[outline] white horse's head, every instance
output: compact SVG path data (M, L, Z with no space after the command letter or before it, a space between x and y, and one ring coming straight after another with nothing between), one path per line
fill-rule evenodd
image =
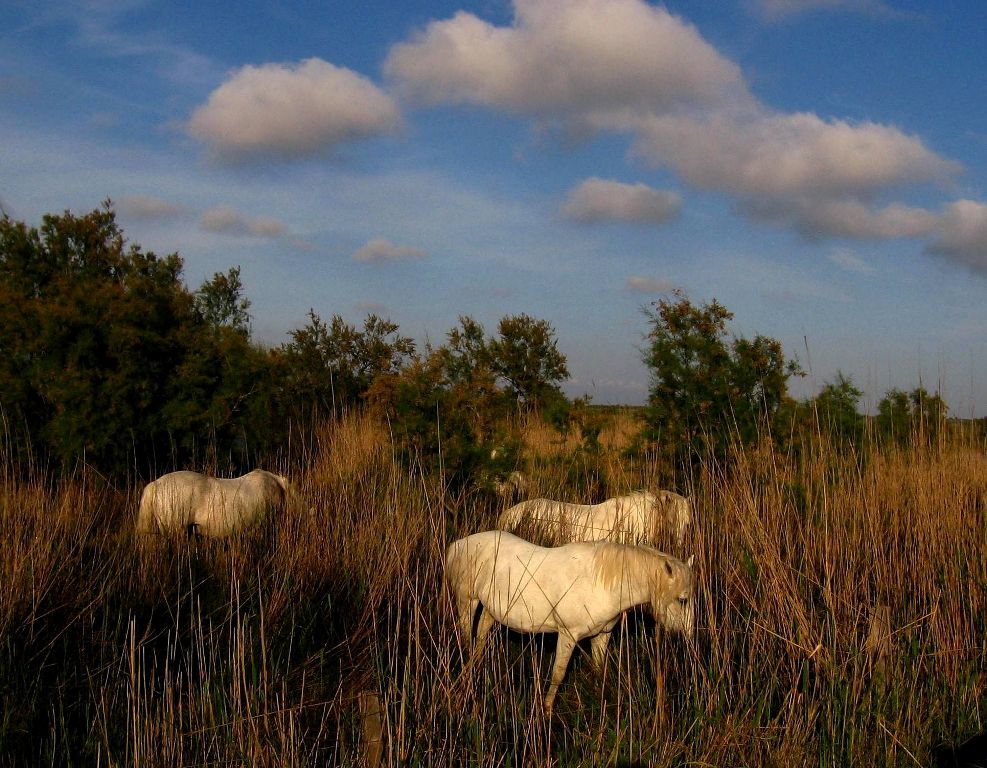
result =
M667 490L662 490L655 494L648 494L648 498L652 505L662 525L675 536L676 543L681 546L684 540L688 528L692 522L692 506L689 498Z
M670 556L662 556L653 578L651 602L653 615L658 622L668 630L682 633L688 640L693 638L695 624L694 577L692 567L694 556L685 562Z

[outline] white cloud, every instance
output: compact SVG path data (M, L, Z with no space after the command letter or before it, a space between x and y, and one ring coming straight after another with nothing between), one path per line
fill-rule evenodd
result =
M671 293L677 286L669 280L652 278L641 276L632 276L627 279L626 286L628 290L635 292L654 294L659 293Z
M284 224L275 218L267 216L260 216L246 222L248 232L253 235L260 237L275 238L285 235L287 230Z
M264 216L248 219L233 207L226 205L222 205L205 210L200 219L200 226L203 230L217 234L240 235L246 235L264 238L277 238L287 235L287 230L283 223L272 217Z
M813 210L802 214L800 225L804 232L810 236L837 236L867 239L911 238L926 234L936 227L937 218L935 214L924 209L894 204L875 210L853 200L838 200L821 203Z
M847 248L836 248L829 253L829 260L843 269L852 272L865 275L871 275L876 274L877 270L859 257L851 250Z
M676 217L681 209L681 197L674 192L654 189L643 184L629 184L593 177L586 180L570 191L562 210L564 216L580 223L595 223L609 221L619 221L646 224L663 224Z
M872 14L891 15L897 13L882 0L751 0L750 4L759 15L771 20L777 20L792 17L806 12L822 10L856 12Z
M200 226L203 230L216 233L233 233L245 230L245 222L240 213L230 206L216 206L204 212L200 220Z
M156 197L143 195L123 196L119 202L120 211L129 217L144 219L170 219L178 217L187 212L187 207L183 204L165 200Z
M186 127L190 135L207 144L221 157L228 159L262 155L304 156L326 151L344 142L368 138L396 130L402 121L395 101L367 78L314 57L295 65L273 63L241 68L211 94L206 104L194 111Z
M459 12L450 19L431 23L411 41L393 46L383 70L408 96L428 103L449 102L480 104L533 115L587 113L597 111L663 111L686 105L717 103L747 94L738 66L721 56L691 25L661 8L636 0L514 0L515 18L511 27L497 27L467 12Z
M838 237L861 239L885 239L910 238L928 234L937 227L938 215L924 209L895 204L876 209L859 200L851 198L821 198L803 197L786 200L761 200L749 202L742 207L754 219L789 222L807 239L816 239Z
M412 247L398 246L383 238L375 238L368 242L357 250L353 255L353 260L361 262L371 262L376 263L410 259L423 259L428 255L424 250Z
M951 179L962 167L932 151L917 137L891 125L823 118L811 113L780 113L755 100L739 68L703 39L696 28L665 10L640 0L515 0L512 25L497 27L466 12L429 24L412 40L392 47L384 72L407 94L430 103L469 103L529 115L542 122L558 120L570 131L609 131L632 136L634 156L652 165L669 167L694 188L728 193L750 218L787 224L809 238L840 237L880 239L925 236L937 226L937 214L886 200L893 192L915 184L936 184ZM625 219L632 216L617 202L576 189L562 212L579 220ZM825 5L860 10L884 7L878 0L777 0L764 2L778 13Z
M987 273L987 204L969 200L959 200L945 206L939 221L935 239L928 247L928 251L965 265L979 272Z
M728 192L736 198L742 210L755 219L788 223L807 237L899 238L926 235L935 225L937 216L925 210L893 203L876 209L872 201L879 195L916 183L942 182L959 171L961 166L932 152L917 138L892 127L874 123L853 124L840 120L825 121L815 115L770 113L763 109L742 114L724 111L703 117L687 116L658 117L637 121L635 152L653 165L668 165L696 188Z
M871 195L887 187L947 178L960 167L928 150L920 140L893 127L872 123L853 124L840 120L827 121L808 113L781 114L760 110L742 113L721 111L702 118L691 116L651 117L629 125L637 131L636 153L653 163L670 166L697 187L723 190L742 196L788 199L792 196L830 197L844 195Z

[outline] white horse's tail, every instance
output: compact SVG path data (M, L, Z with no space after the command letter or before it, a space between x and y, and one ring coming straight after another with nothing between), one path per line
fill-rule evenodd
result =
M275 473L271 473L276 479L282 491L283 497L283 505L284 511L291 513L301 513L307 509L311 512L315 512L314 508L306 507L305 503L302 497L296 489L294 484L286 477L280 474Z
M136 525L136 533L153 533L158 532L159 528L156 518L155 511L155 482L151 482L143 490L140 501Z
M691 498L675 495L668 498L672 508L672 511L670 522L675 531L677 544L681 546L683 542L688 528L692 522L692 507Z
M524 518L525 514L528 510L529 502L522 502L509 508L502 513L498 519L498 529L508 531L513 531L519 526Z

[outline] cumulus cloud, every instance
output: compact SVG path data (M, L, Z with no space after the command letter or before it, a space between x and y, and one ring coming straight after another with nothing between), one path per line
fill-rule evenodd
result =
M287 230L283 223L273 217L263 216L248 219L233 207L226 205L221 205L209 209L203 213L200 219L200 226L203 230L217 234L244 235L265 238L277 238L287 235Z
M296 65L275 63L241 68L211 94L207 102L194 111L186 127L190 135L210 146L218 156L229 159L268 155L305 156L327 151L344 142L368 138L396 130L402 121L395 101L365 77L317 58L310 58Z
M143 195L123 196L119 202L120 211L129 217L144 219L170 219L178 217L186 213L188 209L182 204L165 200L156 197Z
M685 105L716 103L747 94L738 66L721 56L691 25L661 8L636 0L514 0L515 18L511 27L497 27L467 12L459 12L450 19L432 22L411 41L393 46L383 70L408 96L428 103L449 102L479 104L532 115L583 113L597 111L664 111Z
M530 116L541 122L558 121L573 131L607 131L631 136L633 156L653 166L666 166L694 188L727 193L750 218L791 226L806 237L897 238L926 236L939 227L937 214L888 200L896 192L912 185L948 182L962 167L930 150L920 138L891 125L823 118L811 113L782 113L765 106L752 95L739 68L700 36L696 28L665 10L640 0L515 0L512 24L498 27L465 12L429 24L412 39L393 47L385 63L385 73L404 93L428 103L470 103ZM592 196L589 189L573 191L562 213L576 219L595 220L630 217L617 201ZM761 0L762 7L781 14L825 6L859 10L884 8L879 0Z
M594 223L610 221L618 221L647 224L664 224L678 215L681 208L681 197L673 192L654 189L641 183L629 184L594 177L586 180L570 191L561 212L565 217L581 223Z
M749 198L741 202L741 210L754 220L790 224L806 238L812 240L831 238L880 239L910 238L926 235L938 227L939 215L924 209L895 204L878 208L854 198L829 198L809 195L787 199L779 198Z
M873 123L854 124L840 120L824 120L810 113L784 114L758 110L741 114L722 112L699 118L692 116L657 116L634 122L637 138L634 151L655 165L668 165L695 186L729 191L740 196L783 198L802 195L822 197L845 195L870 195L890 186L945 178L958 171L959 165L936 155L917 138L890 126Z
M965 265L970 268L983 273L987 273L987 204L969 200L958 200L946 205L938 222L935 239L928 247L928 251Z
M938 215L924 209L894 204L876 210L856 200L820 200L801 206L794 206L793 211L797 227L808 238L831 237L847 237L859 239L881 239L910 238L927 234L937 226Z
M428 255L423 249L396 245L383 238L376 238L371 240L357 250L353 255L353 260L361 262L379 263L411 259L423 259Z
M878 209L872 201L880 195L911 184L947 181L961 166L932 152L916 137L889 126L873 123L854 124L840 120L824 120L810 113L780 114L761 109L744 113L726 112L703 116L660 116L637 121L635 153L653 166L667 165L695 187L733 194L743 212L756 219L790 224L807 237L900 238L927 234L936 224L934 213L894 203Z
M657 293L670 293L675 290L676 285L670 281L641 276L632 276L627 279L626 286L627 289L634 292L654 294Z

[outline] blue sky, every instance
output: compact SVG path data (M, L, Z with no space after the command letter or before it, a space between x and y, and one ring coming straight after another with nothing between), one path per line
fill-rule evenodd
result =
M639 352L648 325L641 308L677 287L699 303L715 298L735 313L734 333L772 335L811 372L794 390L808 396L843 370L865 391L869 409L889 387L941 389L955 416L987 415L987 5L977 1L924 3L887 0L685 0L659 5L636 0L484 0L472 2L158 2L135 0L3 2L0 38L0 201L8 215L36 224L46 212L86 212L111 197L129 239L159 253L180 252L192 287L215 272L240 264L258 339L275 345L304 323L309 308L359 324L369 311L388 316L419 341L441 342L460 314L471 314L491 331L503 315L525 312L552 322L573 374L566 391L602 402L643 402L649 382Z

